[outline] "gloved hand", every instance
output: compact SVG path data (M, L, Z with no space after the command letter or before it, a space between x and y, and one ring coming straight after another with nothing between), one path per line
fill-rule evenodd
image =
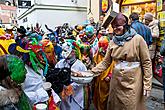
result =
M105 81L109 82L111 78L108 76L106 78L105 76Z

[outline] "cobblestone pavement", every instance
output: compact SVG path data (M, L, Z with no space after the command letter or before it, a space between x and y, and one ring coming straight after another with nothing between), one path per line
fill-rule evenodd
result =
M163 103L162 105L163 97L163 89L161 88L153 87L151 92L151 96L147 99L146 106L147 106L147 110L165 110Z

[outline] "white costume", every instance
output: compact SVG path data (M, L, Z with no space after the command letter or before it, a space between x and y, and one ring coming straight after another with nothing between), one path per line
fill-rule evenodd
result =
M70 85L72 85L74 90L74 94L70 96L64 101L64 99L61 103L60 108L62 110L82 110L84 107L84 97L83 86L82 84L78 84L74 82ZM86 71L87 69L83 63L79 60L77 59L75 63L71 66L71 70L80 71ZM63 60L59 61L56 65L55 67L57 68L61 68L65 67L70 68L70 66L65 60L64 58Z
M27 71L26 78L23 84L23 89L25 93L29 98L30 99L32 104L36 104L35 103L47 101L49 98L49 97L47 93L43 88L43 80L42 76L37 74L32 68L26 65L25 66L25 67ZM42 69L41 72L42 74Z

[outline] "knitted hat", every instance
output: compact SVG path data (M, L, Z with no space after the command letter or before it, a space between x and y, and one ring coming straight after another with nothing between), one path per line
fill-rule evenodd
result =
M152 13L147 13L144 15L144 19L151 20L152 21L154 16L153 15Z

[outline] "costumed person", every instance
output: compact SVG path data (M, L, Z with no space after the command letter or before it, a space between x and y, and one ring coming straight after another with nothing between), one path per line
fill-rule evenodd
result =
M36 26L34 28L34 33L35 31L38 35L41 31L41 25L38 24L40 23L36 23Z
M62 49L60 45L57 43L59 43L59 39L56 31L54 31L51 29L46 25L45 26L48 31L49 31L51 32L47 34L47 36L53 44L55 53L57 58L57 61L60 61L62 58L62 54L61 56L62 50Z
M67 93L68 86L64 86L64 89L62 95L63 98L61 103L60 108L62 110L83 110L84 108L84 93L83 86L82 84L78 84L74 82L69 86L69 87L73 88L73 93L71 88L68 94L68 91ZM63 50L62 54L64 59L63 59L56 64L55 68L65 68L65 67L69 68L73 71L85 71L88 69L85 66L80 60L76 59L75 51L72 48L72 44L69 42L65 42L62 46Z
M15 40L17 44L23 48L24 48L24 45L22 44L22 40L26 35L26 29L22 26L19 27L21 28L17 28L17 36Z
M84 28L84 26L80 25L76 25L73 30L72 33L72 34L75 38L76 39L77 39L77 35L79 35L79 34Z
M106 110L107 108L107 106L109 94L110 81L112 74L112 72L115 62L113 61L110 67L109 67L99 76L94 79L94 95L93 99L94 105L95 106L97 110ZM108 44L109 44L109 40L107 36L103 36L99 39L98 46L99 44L99 49L95 56L94 55L94 60L96 64L100 63L103 59L107 50Z
M49 68L54 68L54 67L57 62L56 55L54 49L53 43L49 40L45 39L44 39L40 41L40 44L42 44L44 52L45 52L46 56L46 57L48 60Z
M25 66L27 70L27 73L25 81L23 85L23 88L25 92L29 98L31 102L34 106L34 109L37 103L47 103L48 101L48 107L50 110L52 109L57 110L58 108L56 104L60 101L60 97L55 93L53 89L50 90L52 91L47 91L44 87L44 86L46 79L47 78L45 78L48 73L48 70L50 70L55 67L56 61L53 45L49 40L45 39L44 39L39 42L34 38L33 39L29 39L29 41L27 45L30 52L29 53L29 57L27 57L26 65Z
M62 58L62 48L57 42L53 40L52 42L54 47L54 50L57 56L57 61L60 61Z
M3 26L0 26L0 36L2 36L6 34L5 30L1 27Z
M89 27L88 25L85 29L85 32L79 34L79 37L74 45L75 46L80 49L80 54L81 54L79 58L80 59L81 59L84 64L85 64L88 69L93 67L94 63L93 65L93 58L96 53L98 49L98 39L95 34L94 27L89 25Z
M9 54L13 54L19 56L21 55L21 57L24 57L26 53L30 52L27 50L25 50L18 45L15 41L15 40L10 38L10 36L6 36L6 34L1 36L0 37L0 57L2 55Z
M30 42L29 40L28 48L30 52L29 53L28 61L27 61L25 66L27 70L27 73L25 81L23 85L23 88L25 92L30 99L33 105L34 104L41 102L45 102L48 101L49 97L47 92L45 91L43 87L43 83L46 81L45 77L48 71L48 68L55 64L55 55L53 50L54 50L52 43L48 40L42 40L42 41L38 43L37 40L33 39L32 38Z
M2 55L4 56L0 56L0 91L0 109L5 110L32 110L32 106L28 98L23 91L21 87L21 83L23 83L25 79L27 71L26 71L24 63L21 59L16 56L12 55Z
M14 27L12 26L8 26L6 29L6 33L10 34L11 37L9 38L14 39L14 35L13 30Z
M112 77L110 83L110 88L108 106L107 110L122 110L120 109L129 110L145 110L145 106L144 99L149 96L151 91L152 77L152 66L150 57L148 47L143 37L136 33L136 31L130 27L129 28L128 22L128 18L121 13L118 13L118 14L112 22L111 24L114 31L114 35L112 41L110 41L106 54L103 60L97 66L92 69L93 74L100 74L108 68L112 62L113 61L117 62L116 63L112 73Z

